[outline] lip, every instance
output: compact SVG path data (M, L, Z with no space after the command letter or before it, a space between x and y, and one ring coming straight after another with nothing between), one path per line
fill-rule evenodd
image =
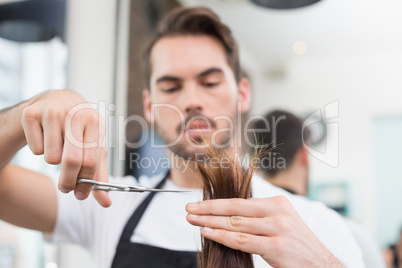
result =
M207 133L211 132L212 128L206 122L202 120L194 120L184 129L184 133L187 135L192 136L199 136L205 133Z

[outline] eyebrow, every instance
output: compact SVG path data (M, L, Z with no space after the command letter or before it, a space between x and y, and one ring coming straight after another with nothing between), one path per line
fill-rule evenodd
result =
M182 81L182 79L178 77L167 75L166 75L157 79L156 84L167 81L178 82ZM212 73L223 73L222 69L218 68L210 68L205 71L202 72L196 76L196 78L200 78L208 75Z
M209 74L214 73L223 73L222 69L218 68L211 68L203 72L198 75L197 74L197 78L198 78L209 75Z
M165 81L174 81L174 82L178 81L182 81L183 80L177 77L166 75L167 76L163 76L158 79L157 80L156 82L157 84Z

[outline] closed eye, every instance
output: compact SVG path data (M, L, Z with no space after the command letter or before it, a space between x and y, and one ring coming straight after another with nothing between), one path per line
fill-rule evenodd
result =
M175 87L171 88L168 89L162 91L164 92L169 93L172 93L180 89L178 88L180 87Z
M205 83L204 86L210 88L212 88L220 84L218 83Z

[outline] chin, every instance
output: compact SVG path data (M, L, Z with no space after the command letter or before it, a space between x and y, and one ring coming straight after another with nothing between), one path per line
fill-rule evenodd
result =
M206 148L195 148L190 145L186 144L178 144L171 147L170 150L176 156L185 160L189 160L194 161L199 154L201 156L204 155Z

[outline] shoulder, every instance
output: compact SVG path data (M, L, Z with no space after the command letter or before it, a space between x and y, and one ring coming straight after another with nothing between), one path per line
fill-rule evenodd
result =
M281 188L275 186L265 180L259 175L255 174L253 177L252 186L252 191L253 197L260 198L271 197L280 195L286 197L299 214L304 220L308 222L310 218L315 219L317 215L323 216L330 214L332 218L334 215L341 220L341 217L337 213L330 209L326 207L323 203L315 201L310 200L305 197L297 195L292 194Z
M316 232L323 230L327 231L329 227L334 226L339 224L343 227L346 227L345 223L340 215L320 202L310 200L305 197L297 195L292 194L280 188L273 185L258 175L254 175L252 187L253 197L262 198L267 197L271 197L281 195L287 198L292 205L308 226Z

